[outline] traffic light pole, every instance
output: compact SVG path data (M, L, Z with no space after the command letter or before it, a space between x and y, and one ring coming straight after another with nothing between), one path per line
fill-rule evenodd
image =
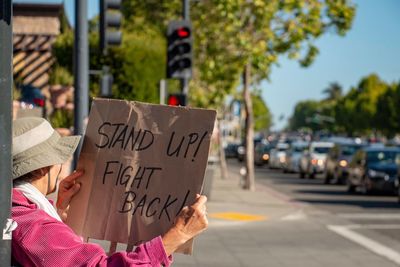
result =
M0 110L0 142L1 146L0 153L0 227L0 266L11 266L11 232L7 225L7 221L10 217L12 181L12 158L11 154L12 146L12 81L13 77L12 72L12 57L13 53L12 46L12 0L2 0L0 3L0 60L0 97L1 101Z
M74 58L74 71L75 85L74 101L75 105L74 124L74 135L84 135L84 120L88 117L89 103L88 83L89 65L88 33L87 10L87 0L75 0L75 35ZM82 142L76 151L74 157L74 167L76 167L78 156L79 155Z
M190 0L182 0L182 11L184 20L190 21ZM189 89L189 80L188 78L185 78L181 79L181 92L187 96L188 95ZM187 102L187 97L185 98L185 102ZM184 103L185 107L187 104L188 103Z

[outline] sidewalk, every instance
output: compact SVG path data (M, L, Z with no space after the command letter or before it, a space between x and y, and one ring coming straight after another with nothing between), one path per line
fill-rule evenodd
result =
M293 202L287 197L269 188L257 184L257 190L253 192L242 190L239 185L240 177L237 170L229 169L229 179L222 180L217 172L214 178L210 198L208 203L209 229L194 241L194 255L190 256L178 254L174 255L174 266L180 267L187 266L217 267L248 266L264 266L271 267L300 266L315 267L319 266L328 267L347 267L361 266L365 267L374 266L389 267L397 265L342 237L327 228L327 224L334 223L340 224L344 222L323 211L316 210L305 204Z

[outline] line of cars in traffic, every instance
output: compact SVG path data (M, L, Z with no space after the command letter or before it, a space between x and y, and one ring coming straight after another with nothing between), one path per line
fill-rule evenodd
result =
M400 203L400 146L395 146L389 147L382 144L372 144L364 143L357 139L341 138L328 138L325 140L308 142L299 140L272 143L262 140L255 141L254 160L256 166L268 165L272 169L281 169L287 173L298 173L301 179L307 178L314 179L318 174L322 174L324 183L329 185L330 183L347 185L347 190L350 192L360 191L361 193L368 194L378 192L395 193L398 197ZM244 161L245 149L243 145L236 145L230 148L235 153L226 154L232 157L237 157L239 161Z

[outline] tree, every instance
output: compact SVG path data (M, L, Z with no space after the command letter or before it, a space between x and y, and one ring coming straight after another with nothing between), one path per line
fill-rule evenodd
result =
M400 83L396 83L398 84L393 84L388 88L386 92L379 96L377 100L376 107L377 112L375 114L375 123L378 129L389 138L394 136L395 134L400 133L400 113L399 109L400 105Z
M323 93L327 96L325 100L332 101L340 99L342 96L342 87L339 83L335 82L332 82L327 88L323 90Z
M267 105L263 99L259 90L252 92L253 111L255 124L254 127L255 131L267 131L271 127L272 121L272 116L269 109Z
M362 78L357 87L351 89L343 98L339 100L335 109L335 119L338 124L348 135L361 134L369 134L373 133L373 129L377 129L379 127L376 123L377 103L379 97L387 91L388 85L384 82L375 74L370 75Z
M297 103L294 109L293 115L290 119L289 124L289 128L292 130L297 130L301 128L309 128L314 131L319 130L320 130L320 126L318 122L316 121L315 120L315 114L317 114L320 106L320 102L315 100L306 100Z
M201 11L199 17L199 25L212 25L208 27L202 27L200 31L205 31L204 36L208 36L205 44L212 42L215 51L225 50L223 64L230 58L242 73L243 92L246 114L246 143L247 147L246 160L246 166L247 170L245 188L254 191L254 171L252 155L253 145L253 130L254 122L252 114L252 103L250 95L250 87L262 79L268 78L272 65L277 63L279 55L287 54L292 59L297 59L302 66L309 66L313 61L318 53L318 49L312 43L325 32L329 30L333 30L342 35L350 28L355 11L355 7L347 1L335 1L331 0L323 1L251 1L241 0L221 1L202 1L198 5Z
M155 103L159 101L159 81L165 77L165 63L166 59L165 50L166 42L163 33L156 27L139 18L135 20L125 22L123 32L124 38L121 46L110 48L107 56L103 57L98 46L98 34L95 26L97 17L90 22L89 45L90 57L89 55L90 69L95 70L100 70L103 65L109 65L113 76L113 96L117 98L150 102ZM72 31L66 31L58 36L53 46L53 53L57 61L57 66L62 66L72 73L73 66L72 62L73 40L73 36ZM99 76L91 76L89 87L90 87L91 96L97 96L99 92Z

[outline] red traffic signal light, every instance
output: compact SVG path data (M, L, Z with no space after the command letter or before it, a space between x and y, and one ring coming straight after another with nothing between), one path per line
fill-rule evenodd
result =
M167 74L167 78L182 79L187 79L191 78L192 74L192 34L191 36L192 27L190 21L182 20L178 21L172 21L168 24L167 33L167 68L166 70Z
M184 94L172 94L168 95L168 102L167 100L168 105L175 106L185 106L186 104L186 95Z
M182 38L186 38L190 36L190 29L186 27L182 27L178 28L176 32L178 36L178 37Z

